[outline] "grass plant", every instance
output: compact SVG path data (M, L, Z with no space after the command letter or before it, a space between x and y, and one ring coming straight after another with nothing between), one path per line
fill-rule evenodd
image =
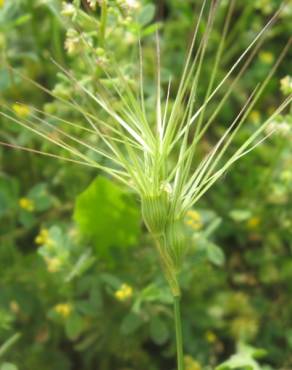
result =
M143 61L143 49L140 41L137 61L139 81L138 88L133 87L119 70L118 63L111 57L112 69L116 71L117 79L105 67L104 72L114 83L111 90L98 81L96 91L91 90L71 72L58 63L54 62L62 73L82 98L84 104L73 98L69 100L56 95L42 86L13 70L12 71L55 98L81 116L88 126L79 125L33 107L27 117L19 118L8 105L2 105L1 115L12 122L30 131L64 151L68 152L69 156L60 155L22 147L11 143L1 143L8 146L69 161L103 171L137 193L140 197L143 220L154 241L163 271L174 298L174 312L177 343L177 369L183 370L183 341L180 310L181 291L179 281L179 276L188 246L188 240L184 226L185 215L211 187L220 178L224 175L235 162L249 153L270 136L277 129L267 130L271 122L290 105L292 94L288 95L275 111L238 147L234 148L234 139L247 118L258 102L275 72L291 45L291 38L263 81L256 85L248 98L213 148L202 155L199 146L206 135L210 126L215 124L221 110L246 72L265 39L268 32L276 21L284 5L279 10L255 36L248 46L233 63L223 78L218 76L220 62L224 56L226 39L231 25L235 1L231 0L226 10L221 36L214 59L209 81L202 81L202 71L220 2L203 0L196 19L195 28L177 89L173 91L171 77L163 96L164 85L161 81L160 35L156 32L156 74L155 121L145 101ZM105 1L102 9L103 25L100 36L101 47L105 45L106 29L106 5ZM74 136L69 129L76 128L84 133L83 137ZM203 84L205 89L203 102L198 97L198 90ZM94 135L97 145L85 139L87 134ZM90 68L94 69L94 61L89 58L86 62ZM58 120L58 125L51 124L50 119ZM199 38L203 24L205 28L203 35ZM171 105L170 96L175 96Z

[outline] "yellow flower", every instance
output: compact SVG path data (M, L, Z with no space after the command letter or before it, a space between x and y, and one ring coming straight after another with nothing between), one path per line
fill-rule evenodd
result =
M216 334L213 332L208 330L205 334L205 340L206 338L207 342L212 343L216 342L217 338Z
M259 323L257 318L251 315L247 315L243 316L239 316L232 320L230 324L230 335L237 340L244 338L247 340L254 338L258 331L259 327Z
M13 301L10 302L9 307L10 305L10 309L14 314L18 314L20 312L20 308L18 303L17 302L13 300Z
M4 5L4 1L6 0L0 0L0 7L1 9Z
M65 44L65 48L68 52L68 54L73 54L79 51L81 45L81 41L78 34L76 30L72 29L69 29L66 34Z
M34 211L35 207L34 202L28 198L24 197L19 199L19 206L25 210L30 212Z
M41 229L38 235L36 236L35 241L36 244L41 245L47 244L49 240L49 233L48 229Z
M130 286L126 284L122 284L120 288L114 294L116 298L120 301L125 301L132 297L133 293L133 288Z
M260 218L255 216L256 217L251 217L247 222L247 227L250 229L255 229L260 225L261 221L261 219Z
M20 117L21 118L25 118L29 116L31 112L31 110L29 106L22 104L17 103L12 105L12 108L16 115Z
M260 53L259 54L259 58L262 63L267 64L272 64L274 60L274 56L271 52L263 51Z
M250 118L252 122L256 124L260 123L261 117L261 115L259 111L255 110L253 110L250 114Z
M195 230L199 230L201 229L203 225L202 221L201 216L198 212L193 210L189 210L186 215L186 219L185 223L193 229Z
M63 2L62 5L61 15L65 16L72 17L76 16L77 12L77 11L76 7L72 4L71 3Z
M190 356L186 355L188 356L184 356L184 358L185 370L202 370L202 369L201 365Z
M92 10L96 10L97 2L97 0L89 0L89 5Z
M71 304L67 303L60 303L54 306L54 311L64 318L67 318L71 313L73 308Z
M48 272L53 273L60 271L60 270L62 263L57 257L49 258L48 257L46 258L45 259L47 266L47 268Z
M290 76L286 76L280 80L281 90L285 95L292 93L292 77Z

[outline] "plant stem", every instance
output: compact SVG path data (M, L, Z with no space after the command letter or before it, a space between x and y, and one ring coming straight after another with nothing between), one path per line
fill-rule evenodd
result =
M176 338L177 358L177 370L184 370L183 346L182 328L181 323L180 302L180 296L174 296L174 310L175 322Z
M102 2L101 9L101 13L100 28L100 32L99 37L100 47L104 47L105 41L105 37L107 18L107 0L103 0Z
M10 337L0 348L0 357L1 357L17 342L21 336L21 334L20 333L16 333Z

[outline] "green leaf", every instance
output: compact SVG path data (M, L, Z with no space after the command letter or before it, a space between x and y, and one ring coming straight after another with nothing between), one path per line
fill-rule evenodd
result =
M80 276L88 269L93 265L95 261L95 257L91 256L91 251L88 250L81 254L77 261L72 268L69 274L66 276L65 281L68 282L75 278Z
M65 327L66 335L71 339L76 339L82 332L84 328L85 324L84 320L83 319L78 313L75 312L71 314L66 321Z
M252 347L244 343L238 343L238 353L232 356L226 361L214 369L217 370L230 370L234 369L249 370L261 370L261 367L255 359L256 358L262 357L266 355L266 351L261 349Z
M128 335L134 333L143 323L142 318L138 315L137 314L130 312L123 320L121 326L121 333L125 335Z
M145 302L159 302L165 304L172 304L173 300L173 298L169 290L158 286L153 283L151 283L143 289L138 293L132 308L133 312L138 313L140 312L142 304Z
M247 220L252 216L251 211L242 209L238 209L231 211L229 214L232 219L236 222L242 222Z
M99 285L98 286L97 284L93 286L91 290L90 295L89 301L91 305L94 309L97 312L101 310L103 305L103 299L101 291Z
M0 217L3 215L12 208L16 206L17 202L18 192L18 186L17 182L13 179L6 177L2 176L4 177L0 177Z
M232 356L231 357L231 358L222 364L217 367L216 366L216 370L230 370L234 369L247 370L260 370L260 368L254 360L248 357L241 354L237 354Z
M208 243L207 246L207 256L209 261L218 266L222 266L225 262L225 257L224 253L221 248L216 245L212 243Z
M154 342L155 343L159 345L163 344L168 340L169 336L169 331L167 326L164 321L159 318L160 317L155 317L151 320L150 325L150 336Z
M84 192L77 197L74 213L74 219L77 223L82 234L90 238L94 243L100 254L108 254L108 247L117 247L121 248L131 246L136 244L140 233L140 212L134 200L123 189L104 177L97 177Z
M3 363L0 368L0 370L16 370L18 369L14 364L10 363Z
M52 205L53 201L52 197L49 193L47 184L43 183L41 183L36 185L30 190L28 194L28 198L34 201L35 207L37 211L45 211L49 209Z
M37 219L36 218L32 213L26 210L20 209L19 212L19 221L24 227L29 228L33 226L36 222Z
M143 29L142 34L145 37L150 35L154 33L161 28L161 25L158 23L153 23L155 24L151 24Z
M292 349L292 329L288 329L286 333L286 337L287 343L289 348Z
M111 274L107 273L101 273L100 276L101 280L105 282L106 284L107 285L116 290L117 289L119 289L122 284L122 281L117 277Z
M154 5L152 4L148 4L144 7L143 7L137 18L138 23L139 23L143 26L151 22L154 17L156 9Z

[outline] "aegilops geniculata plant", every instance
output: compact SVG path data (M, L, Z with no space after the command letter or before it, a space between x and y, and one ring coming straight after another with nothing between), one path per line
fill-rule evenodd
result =
M170 98L174 93L169 79L165 101L161 101L162 92L159 36L156 34L156 83L155 124L151 121L145 101L143 67L143 55L141 45L139 49L139 87L137 92L114 64L118 79L113 84L113 92L99 83L95 92L71 73L59 65L61 71L72 85L86 100L84 106L73 100L58 97L46 90L68 107L79 113L90 126L84 127L60 118L58 126L52 124L49 118L58 118L51 113L33 109L28 117L20 119L12 114L13 110L7 106L1 115L65 150L69 152L73 159L47 153L42 154L72 161L104 171L122 183L133 188L140 197L143 220L155 242L165 276L169 284L174 300L177 339L178 369L183 370L183 356L179 301L181 293L178 278L188 245L188 241L184 229L184 218L186 213L230 167L236 161L247 154L274 132L277 128L267 131L266 129L276 116L290 104L292 95L288 96L267 120L250 135L228 158L224 160L226 152L236 135L260 97L291 44L291 38L280 56L263 81L255 87L244 105L215 146L198 162L198 146L209 127L216 119L219 113L256 54L264 39L266 32L272 25L280 13L281 8L254 38L221 80L217 81L217 74L224 51L224 47L233 12L235 1L231 0L227 9L221 36L214 59L212 72L207 82L200 79L215 18L220 2L204 0L197 17L196 25L177 90L171 105ZM99 147L66 131L66 127L75 127L95 136L101 141ZM83 34L75 30L73 39L89 48L93 48L92 43L85 38ZM106 164L102 164L81 150L89 150L107 160ZM208 104L224 89L224 92L217 103L207 115ZM204 101L198 104L198 89L202 83L205 87ZM77 17L80 10L69 4L66 9ZM199 40L200 28L206 12L207 18L203 35ZM107 121L95 115L101 109L108 117ZM103 22L106 22L106 2L103 2ZM67 46L72 52L74 44L67 42ZM111 76L105 67L105 75ZM94 67L94 61L89 61L90 65ZM5 144L18 148L14 144ZM104 23L102 30L104 38Z

